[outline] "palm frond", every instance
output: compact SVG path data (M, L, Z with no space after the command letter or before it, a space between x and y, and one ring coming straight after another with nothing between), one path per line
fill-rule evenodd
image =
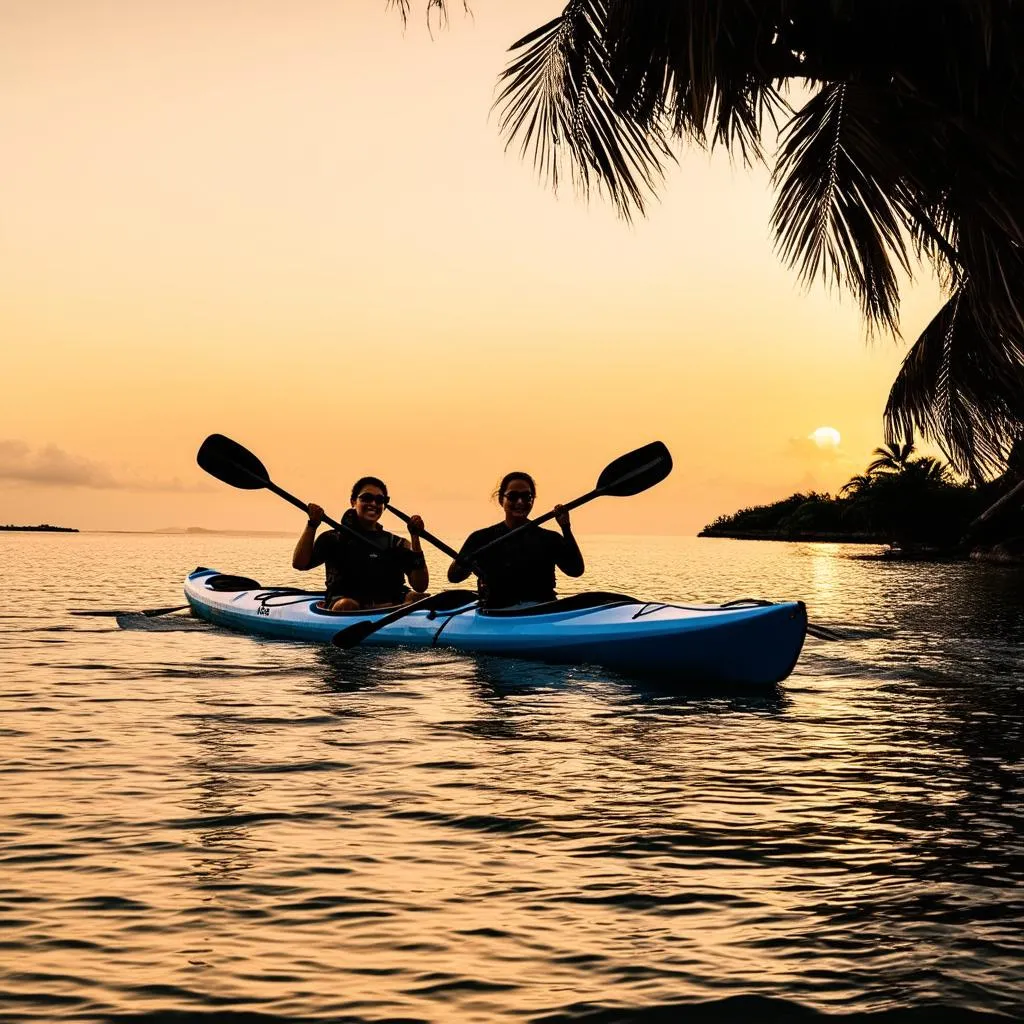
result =
M500 89L501 130L555 187L567 176L583 191L606 190L624 216L641 211L661 180L674 138L724 148L748 162L760 159L766 121L786 118L773 178L778 193L771 220L779 252L806 284L819 278L853 292L871 330L899 331L898 278L912 270L911 255L929 262L952 297L910 351L890 394L885 427L893 438L915 431L939 445L956 469L977 479L999 470L1011 437L1024 432L1024 173L1024 3L1006 0L708 0L570 0L560 16L516 43ZM784 106L781 85L799 79L816 92L795 114Z
M999 230L998 221L986 213L976 209L969 215L960 217L959 234L960 250L971 273L970 286L966 293L972 304L972 317L990 340L1001 337L1021 339L1024 322L1024 243L1014 239L1004 230Z
M574 183L586 193L592 185L607 192L626 218L635 209L641 211L663 175L663 163L672 158L664 134L657 124L640 125L630 113L621 111L616 103L616 86L610 70L610 57L602 35L608 7L605 0L571 0L561 15L512 45L512 52L520 51L501 75L505 83L495 104L503 108L499 124L511 144L518 137L523 156L531 155L538 173L556 189L564 175L566 163Z
M446 26L448 21L448 0L424 0L428 30L430 26L431 13L436 13L439 25ZM411 4L411 0L385 0L386 9L397 9L404 28L407 27ZM463 9L467 14L471 13L469 7L468 0L463 0Z
M890 183L899 179L891 154L878 144L876 128L884 99L876 90L843 81L825 86L795 115L784 136L774 178L781 188L771 218L783 259L796 268L806 285L819 277L848 288L857 296L867 323L898 331L898 287L893 259L908 273L910 268L902 232L904 222L893 204Z
M907 462L906 471L918 477L924 482L930 484L944 484L952 482L952 478L949 467L938 459L932 456L921 456Z
M887 441L885 445L874 449L873 454L874 458L866 469L867 476L872 477L880 473L897 473L903 471L915 449L915 445L912 437L908 436L902 441Z
M857 474L849 480L841 487L839 492L840 496L853 497L871 486L872 482L871 476L867 474Z
M778 131L779 125L778 114L789 109L781 94L772 83L759 81L748 75L744 81L724 77L718 84L714 99L714 129L711 147L721 146L734 153L738 150L744 165L764 161L761 138L763 124L768 119Z
M758 65L777 33L774 4L740 0L690 0L684 3L666 3L662 0L614 0L610 5L605 34L620 110L628 110L640 124L660 124L667 116L674 135L704 145L723 145L748 163L762 159L761 136L764 122L770 119L777 128L776 116L786 107L771 75Z
M937 445L957 471L976 482L999 472L1024 419L1024 353L1019 343L1007 338L992 338L978 318L978 304L963 288L950 298L911 348L892 387L884 413L886 434L896 436L915 430Z

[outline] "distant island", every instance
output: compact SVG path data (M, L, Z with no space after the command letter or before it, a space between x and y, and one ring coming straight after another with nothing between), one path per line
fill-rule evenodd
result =
M43 532L80 532L77 528L54 526L49 524L29 525L18 525L9 524L5 525L0 525L0 531Z
M187 527L167 527L146 532L155 534L178 535L200 535L250 537L264 537L271 538L296 536L293 531L246 530L221 529L214 529L195 526Z
M996 480L975 485L959 480L948 465L931 456L915 456L912 442L878 447L865 473L852 477L835 496L815 492L794 494L771 504L745 508L731 515L723 515L703 528L697 536L742 539L887 544L890 556L928 558L981 558L994 561L1017 561L1024 541L1024 519L1017 496L1024 484L1024 438L1015 445L1006 474Z

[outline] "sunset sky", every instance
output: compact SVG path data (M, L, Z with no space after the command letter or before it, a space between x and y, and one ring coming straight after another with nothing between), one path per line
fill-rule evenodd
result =
M381 0L0 0L0 137L4 142L3 220L0 229L0 523L50 522L90 529L224 528L299 529L302 515L272 495L231 490L198 470L194 453L207 433L224 432L255 451L279 485L340 515L353 479L366 471L384 476L398 505L452 539L500 517L489 496L503 471L526 468L539 479L538 512L588 490L609 460L648 441L662 439L674 454L675 473L645 496L597 501L574 514L579 532L692 533L719 514L810 488L836 491L882 441L881 412L906 345L883 336L868 343L854 302L818 286L807 293L773 252L768 171L732 166L726 156L685 147L646 219L625 223L607 202L549 190L499 135L492 104L508 44L560 11L558 0L473 0L471 19L453 2L449 28L428 33L420 0L406 29ZM903 331L912 340L937 309L939 291L923 272L921 284L904 292ZM825 425L842 435L838 448L809 438Z

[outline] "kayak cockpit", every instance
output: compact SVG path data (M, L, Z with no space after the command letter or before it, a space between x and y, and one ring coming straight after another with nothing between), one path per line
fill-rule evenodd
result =
M584 592L549 601L511 606L506 608L480 609L480 614L490 617L509 617L551 614L583 610L610 605L643 604L638 599L622 594L607 592Z

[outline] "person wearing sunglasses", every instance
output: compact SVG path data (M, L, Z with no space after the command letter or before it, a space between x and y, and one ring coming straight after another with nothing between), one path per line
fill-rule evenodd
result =
M429 574L421 547L419 531L423 528L422 517L412 516L409 523L410 540L406 540L383 529L379 521L388 503L387 486L377 477L365 476L357 480L351 491L350 506L341 519L342 525L361 532L371 543L367 545L344 531L332 530L317 537L316 532L324 514L323 508L312 502L307 507L308 521L294 549L292 565L297 570L307 570L325 565L326 585L324 607L332 611L349 611L407 603L423 598L429 584Z
M538 527L527 530L483 553L478 560L474 558L474 551L529 522L536 494L536 486L531 475L521 472L510 472L504 477L494 495L504 512L504 521L470 534L448 570L448 581L459 584L478 569L478 588L481 606L488 608L506 607L517 604L549 601L555 598L555 567L570 577L581 577L585 570L584 560L571 528L569 512L556 504L556 521L562 533Z

